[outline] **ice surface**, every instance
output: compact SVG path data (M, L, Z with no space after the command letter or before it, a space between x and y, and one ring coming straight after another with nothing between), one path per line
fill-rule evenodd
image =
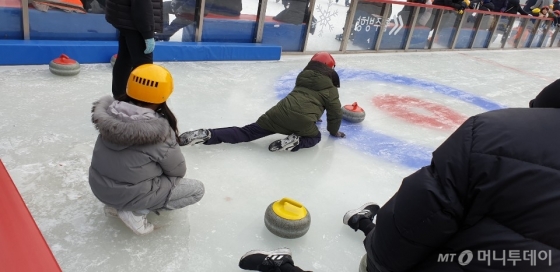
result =
M499 107L524 107L545 86L555 79L553 67L557 67L556 49L537 50L335 55L342 82L340 97L343 104L359 103L367 113L365 121L357 125L344 124L341 130L348 134L347 140L329 137L322 123L323 139L319 146L294 153L269 153L267 144L283 136L275 135L249 143L234 145L196 146L182 148L188 167L187 176L205 182L206 194L200 203L182 210L149 216L158 229L145 237L136 236L117 219L104 217L101 203L92 195L87 180L92 149L97 133L90 121L90 104L102 96L111 94L111 64L84 65L80 74L74 77L59 77L49 73L48 66L0 67L0 119L0 155L43 234L64 271L236 271L239 258L248 250L291 247L296 263L305 269L328 272L357 271L360 258L365 252L362 243L363 235L341 224L343 213L371 200L383 204L398 190L402 178L415 171L418 166L429 163L430 153L454 130L417 125L391 115L373 104L372 100L387 95L415 98L451 108L465 117ZM244 125L253 122L292 87L294 77L305 65L310 56L285 56L278 62L221 62L163 63L175 76L176 88L169 102L179 121L180 130ZM312 221L310 231L301 238L293 240L282 239L268 232L263 221L266 207L272 202L286 196L301 201L310 211ZM407 105L413 113L434 115L422 108Z

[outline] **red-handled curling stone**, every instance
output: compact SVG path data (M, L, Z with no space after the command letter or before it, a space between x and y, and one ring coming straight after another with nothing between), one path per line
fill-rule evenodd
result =
M111 57L110 62L113 67L114 66L117 58L117 54L115 54Z
M365 118L365 112L362 108L358 106L357 102L355 102L351 105L346 105L342 107L343 119L349 122L356 123L362 122Z
M63 76L71 76L79 74L80 70L80 64L76 61L70 58L67 55L63 54L60 57L53 60L49 63L49 69L53 74Z

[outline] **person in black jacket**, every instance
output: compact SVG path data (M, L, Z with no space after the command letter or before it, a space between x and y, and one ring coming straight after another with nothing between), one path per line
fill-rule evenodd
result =
M433 5L438 5L451 7L458 11L460 11L466 9L468 6L468 4L462 0L434 0L433 3Z
M352 26L355 26L361 16L363 18L368 18L368 23L373 22L374 24L370 26L379 26L381 23L381 19L383 16L383 7L388 8L387 15L388 13L387 20L390 20L392 13L392 4L389 3L385 4L382 2L372 2L361 0L357 3L355 14L352 20ZM335 35L335 40L342 41L343 37L343 33ZM351 27L351 32L349 38L351 40L353 40L354 32L355 27ZM350 11L349 9L346 16L350 16Z
M523 10L527 13L532 13L531 7L535 5L537 2L537 0L527 0L524 5Z
M560 207L560 78L543 89L529 104L530 108L514 108L491 111L470 117L441 145L433 153L431 164L420 169L404 179L397 193L382 208L371 202L345 214L343 222L355 230L362 230L367 235L364 243L367 253L367 272L412 271L421 272L490 271L529 271L550 272L557 271L560 266L560 221L556 218ZM291 253L284 248L269 252L251 252L242 257L240 266L260 268L255 265L261 260L260 266L284 265L291 268L293 264ZM268 262L280 258L281 262ZM376 214L376 223L371 222Z
M113 97L116 99L125 94L127 81L132 70L143 64L153 64L153 51L155 46L154 33L163 31L162 10L162 0L106 0L105 17L108 22L118 29L119 33L118 44L119 42L118 55L113 68L113 76L112 89Z
M291 0L285 9L272 18L277 21L282 22L298 25L302 24L306 24L309 20L309 0ZM314 17L312 20L310 31L310 34L314 34L315 29L317 21Z
M159 41L169 41L172 36L181 29L189 26L195 24L196 0L173 0L164 2L164 20L163 18L164 26L163 33L159 33L155 35L155 39ZM242 0L206 0L205 5L204 16L210 13L231 17L239 17L242 10ZM174 14L176 18L173 21L169 22L169 14ZM192 41L194 41L194 32L192 32Z
M529 13L525 12L521 6L519 0L508 0L507 3L504 13L515 14L525 15L529 15Z

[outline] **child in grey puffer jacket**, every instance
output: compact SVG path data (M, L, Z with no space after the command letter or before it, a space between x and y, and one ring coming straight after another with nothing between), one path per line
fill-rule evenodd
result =
M145 217L151 211L179 209L198 202L204 196L204 186L200 181L184 178L186 171L185 160L177 142L177 121L165 102L173 90L173 84L171 76L165 68L150 63L139 67L132 72L128 83L127 94L115 101L111 96L106 96L95 102L92 111L92 121L100 133L95 144L89 175L89 183L95 196L106 205L104 209L106 215L118 217L137 234L148 234L155 228Z

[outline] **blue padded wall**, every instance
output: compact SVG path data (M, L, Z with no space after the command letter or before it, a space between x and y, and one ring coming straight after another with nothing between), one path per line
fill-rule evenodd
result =
M0 59L0 65L18 65L47 64L55 58L59 57L63 53L83 64L88 63L108 63L112 55L117 54L118 44L114 41L57 41L33 40L29 41L15 40L0 40L0 51L9 53L4 54ZM243 43L213 43L209 42L201 43L187 43L157 42L154 54L154 61L246 61L269 60L279 60L281 55L281 46L270 45Z

